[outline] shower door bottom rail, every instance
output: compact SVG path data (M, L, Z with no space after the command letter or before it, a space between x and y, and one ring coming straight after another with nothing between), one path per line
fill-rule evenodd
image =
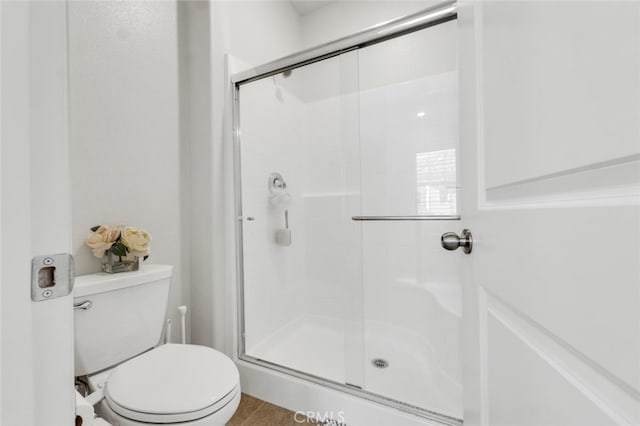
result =
M397 400L364 390L353 385L337 382L284 366L245 354L239 354L239 360L251 364L281 373L333 389L389 407L424 418L429 420L434 421L446 426L463 426L463 420L433 411Z

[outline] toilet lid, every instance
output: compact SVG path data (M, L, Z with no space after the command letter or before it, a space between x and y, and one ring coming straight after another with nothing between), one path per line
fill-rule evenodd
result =
M143 422L164 423L187 421L207 416L225 406L239 390L239 373L234 363L225 355L209 347L189 345L166 344L143 354L120 365L114 369L107 380L105 391L106 400L115 412L125 417Z

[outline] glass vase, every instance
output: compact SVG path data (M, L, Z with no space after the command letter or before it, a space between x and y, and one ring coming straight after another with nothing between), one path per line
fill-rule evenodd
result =
M102 258L101 263L103 271L107 273L117 273L122 272L137 271L139 268L139 259L137 256L127 257L122 257L112 254L114 253L107 252Z

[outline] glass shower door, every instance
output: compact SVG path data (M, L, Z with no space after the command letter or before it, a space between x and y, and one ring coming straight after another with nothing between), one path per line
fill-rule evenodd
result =
M361 227L353 224L350 218L360 212L360 195L357 54L352 52L241 85L239 89L239 111L241 135L242 235L244 286L244 349L247 356L338 383L361 386L363 379L362 353L363 349L362 309Z
M362 215L381 219L363 221L363 278L365 390L414 406L462 419L462 390L460 353L461 313L460 257L444 251L440 246L440 235L458 227L456 154L458 145L458 92L456 23L450 22L360 49L359 58Z
M241 165L241 232L242 358L326 384L340 385L367 398L432 417L457 425L462 417L460 258L441 249L439 235L458 227L457 186L458 108L456 24L449 22L363 47L333 57L240 84L238 93L240 146L237 168Z

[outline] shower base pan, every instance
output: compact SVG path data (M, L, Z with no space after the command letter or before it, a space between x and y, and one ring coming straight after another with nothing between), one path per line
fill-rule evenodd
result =
M399 337L396 330L385 330L385 326L366 327L376 332L365 335L364 372L364 389L345 384L345 341L343 324L333 319L317 316L306 316L290 323L259 343L247 349L247 354L239 358L245 361L341 390L421 416L438 421L440 424L461 425L462 388L438 368L433 356L418 347L410 347L415 340Z

